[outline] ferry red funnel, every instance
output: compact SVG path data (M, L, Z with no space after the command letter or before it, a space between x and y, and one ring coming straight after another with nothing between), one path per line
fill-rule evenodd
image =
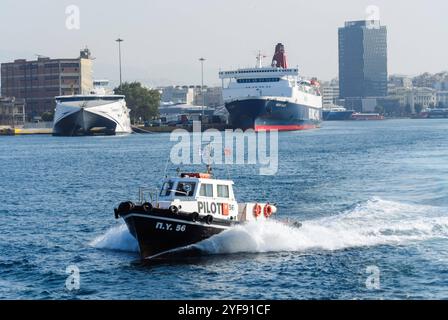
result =
M285 52L285 48L283 44L282 43L278 43L276 46L275 50L275 54L273 58L272 65L276 67L283 68L287 68L287 61Z

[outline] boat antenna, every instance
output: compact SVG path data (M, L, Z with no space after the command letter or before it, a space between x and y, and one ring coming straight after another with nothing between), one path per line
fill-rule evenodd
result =
M256 68L262 68L263 66L263 59L267 57L266 55L262 54L262 53L260 50L257 55L257 63Z
M212 170L211 159L211 143L209 143L206 145L206 149L208 152L208 162L206 167L207 169L207 173L211 175L212 175L213 169Z
M170 154L167 158L167 159L164 172L164 177L167 178L168 178L167 173L168 167L170 160L170 156L171 156Z
M231 180L229 169L229 166L227 165L225 165L227 175L227 179L230 180Z

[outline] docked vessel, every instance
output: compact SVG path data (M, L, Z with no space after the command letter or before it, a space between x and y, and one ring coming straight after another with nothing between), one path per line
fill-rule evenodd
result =
M427 114L428 116L426 117L431 118L448 118L448 108L434 108L429 110Z
M378 113L353 113L352 115L352 119L355 120L367 121L370 120L384 120L385 118L384 116Z
M53 129L53 135L58 136L71 136L94 135L98 134L109 135L132 133L130 118L130 111L126 105L125 96L119 95L94 94L82 95L64 96L56 97L56 108Z
M128 202L123 202L115 210L115 217L124 219L131 234L138 242L142 259L152 259L159 258L175 250L194 244L226 230L236 225L250 221L262 221L268 219L277 212L276 206L269 203L260 204L256 203L237 203L233 190L233 181L214 179L210 172L206 173L182 173L179 177L168 178L163 182L163 186L159 192L151 194L146 198L144 189L140 189L140 198L138 203Z
M342 107L331 107L333 108L325 109L323 111L323 120L326 121L337 121L352 120L352 116L354 112L353 110L347 110L346 108Z
M234 129L273 130L286 131L310 129L317 127L322 119L322 96L320 90L320 84L315 80L306 80L299 77L299 68L288 68L284 45L278 44L270 67L263 66L263 55L259 54L257 58L257 67L240 69L233 71L223 71L219 73L223 88L223 98L229 114L230 123Z

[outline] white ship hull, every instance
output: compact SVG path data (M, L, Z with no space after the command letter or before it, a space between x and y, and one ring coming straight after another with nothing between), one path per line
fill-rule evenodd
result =
M73 136L101 134L110 135L132 133L129 111L123 96L111 96L92 95L88 96L69 96L56 98L57 105L54 120L53 135L60 136Z

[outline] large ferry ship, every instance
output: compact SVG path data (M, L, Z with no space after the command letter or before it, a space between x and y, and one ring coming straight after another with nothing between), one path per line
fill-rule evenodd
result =
M132 129L130 119L130 111L126 105L125 96L120 95L108 94L104 88L97 87L90 95L77 95L56 97L56 108L53 129L53 135L58 136L71 136L94 135L98 134L105 135L110 135L132 133Z
M288 68L285 51L284 44L278 43L276 49L271 66L267 67L263 66L263 55L259 54L257 58L257 67L240 69L233 71L223 71L219 73L223 88L223 98L228 111L230 123L234 129L272 130L287 131L310 129L317 127L322 119L322 97L319 83L314 79L309 81L299 77L299 68Z

